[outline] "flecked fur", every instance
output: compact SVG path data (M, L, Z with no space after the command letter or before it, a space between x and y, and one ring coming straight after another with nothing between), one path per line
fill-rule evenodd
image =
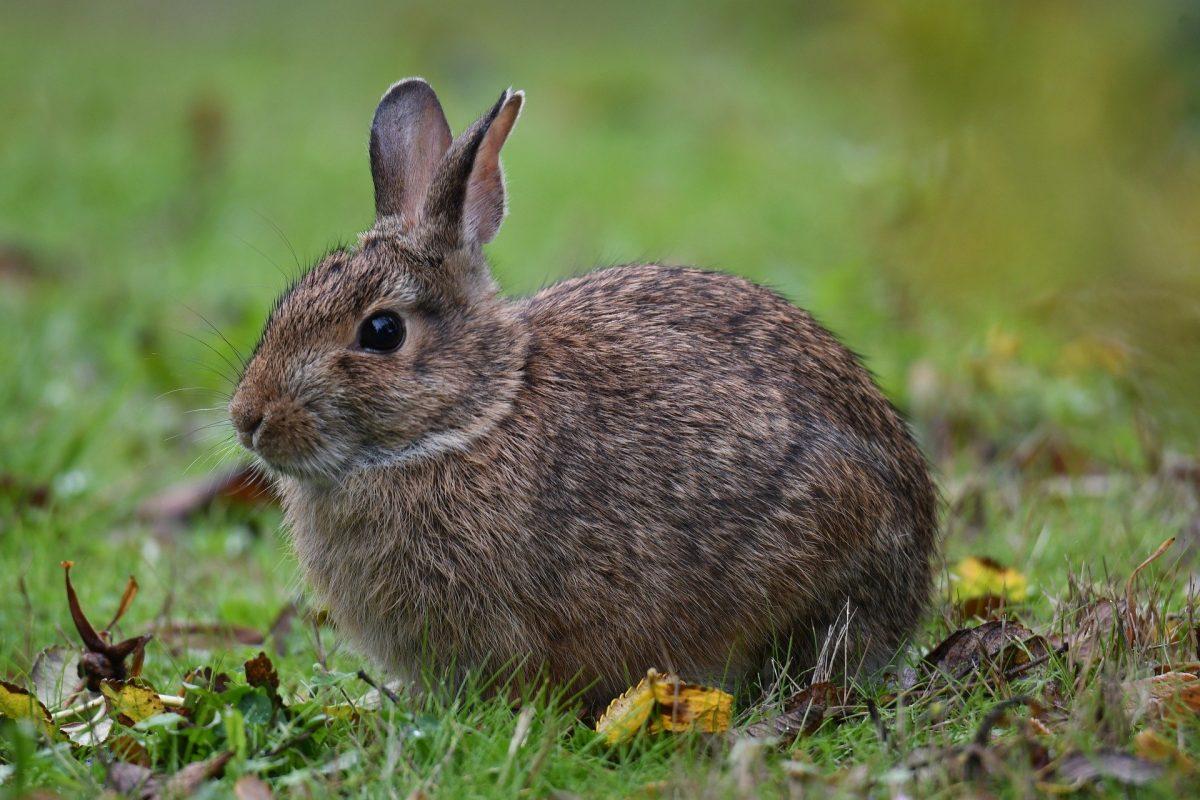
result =
M699 680L733 679L759 671L774 646L790 640L797 667L812 667L820 639L850 609L849 647L871 665L885 662L917 623L929 594L937 537L935 492L924 460L902 420L852 354L804 311L750 281L720 273L650 264L610 268L558 283L527 299L500 297L479 246L504 199L498 162L471 165L477 152L496 160L503 136L480 147L490 125L517 96L507 92L489 113L447 148L422 204L390 192L382 206L407 212L382 215L356 248L327 255L277 303L230 407L241 436L277 475L292 538L306 577L345 633L379 664L410 677L429 665L442 670L504 669L582 688L595 707L652 666ZM369 353L354 347L359 322L378 309L393 309L406 321L407 340L395 354ZM488 181L482 214L469 208L481 168ZM426 114L430 97L421 83L419 111Z

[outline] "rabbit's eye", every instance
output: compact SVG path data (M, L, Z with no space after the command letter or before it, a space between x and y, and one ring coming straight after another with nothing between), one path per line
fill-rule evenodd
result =
M402 320L395 314L391 312L380 312L369 317L363 321L359 329L358 338L359 347L368 351L382 353L390 352L396 349L404 342L405 330Z

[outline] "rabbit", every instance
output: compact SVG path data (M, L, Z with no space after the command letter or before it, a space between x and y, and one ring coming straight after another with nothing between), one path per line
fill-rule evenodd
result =
M812 671L829 631L843 627L841 644L861 668L879 669L901 648L926 607L938 543L936 491L926 462L904 421L851 351L806 313L767 288L726 273L651 263L605 268L556 283L527 298L502 297L481 248L495 236L507 209L500 153L524 105L524 92L505 91L491 109L455 139L431 85L415 77L392 85L376 108L368 142L377 220L355 245L328 253L278 298L228 407L238 438L274 475L302 573L349 641L389 672L415 681L424 670L455 681L488 669L513 685L566 687L591 708L600 707L651 668L676 670L684 679L728 685L759 676L786 646L789 668Z

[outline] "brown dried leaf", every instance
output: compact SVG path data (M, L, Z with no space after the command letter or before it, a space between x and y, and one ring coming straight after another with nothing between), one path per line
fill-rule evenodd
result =
M247 774L241 776L234 785L234 793L237 800L272 800L273 794L268 784L260 778L254 775Z
M1077 788L1100 778L1110 778L1124 784L1137 786L1144 785L1160 776L1163 771L1163 766L1132 755L1111 749L1089 754L1076 753L1065 757L1053 766L1057 779L1065 781L1071 788Z
M754 738L777 737L787 743L802 734L807 735L814 733L829 715L857 702L849 690L828 682L814 683L785 701L783 713L751 724L741 731L743 735Z
M175 485L144 502L139 509L139 516L144 520L169 526L176 526L220 503L248 507L275 504L278 500L272 485L262 472L250 465L225 470L199 480Z
M76 628L84 644L85 651L80 660L80 670L90 691L99 692L102 681L111 680L122 681L140 674L146 644L152 637L148 635L130 638L115 644L108 642L108 631L97 633L81 607L70 577L73 561L62 561L66 590L70 612ZM137 591L136 581L131 576L124 593L114 623L119 619ZM125 659L131 659L130 664L126 666Z
M282 700L278 691L280 683L278 674L273 664L265 652L260 651L258 655L244 664L245 674L249 685L266 689L276 707L282 707Z
M927 669L955 681L959 680L989 664L1004 672L1043 657L1051 652L1050 644L1045 638L1034 633L1020 623L1006 620L992 620L973 628L965 628L955 631L927 655L924 662Z
M168 623L155 627L154 634L157 638L169 647L186 650L191 649L209 650L226 649L238 645L261 645L265 640L264 635L255 629L244 626L222 623Z
M114 616L102 633L107 640L109 632L125 614L139 590L139 586L134 576L130 575Z
M163 787L163 796L171 798L187 797L195 793L203 783L220 775L233 755L233 751L225 751L203 761L190 764L184 767L166 780Z
M124 796L140 798L144 800L157 796L158 792L158 781L153 772L144 766L114 760L108 767L105 783L106 787Z
M1124 685L1126 712L1130 714L1145 711L1155 716L1162 716L1183 712L1200 713L1200 677L1192 673L1180 672L1168 672L1140 680L1130 681Z
M115 737L109 745L109 750L121 761L145 767L151 767L152 759L148 750L136 739L127 735Z

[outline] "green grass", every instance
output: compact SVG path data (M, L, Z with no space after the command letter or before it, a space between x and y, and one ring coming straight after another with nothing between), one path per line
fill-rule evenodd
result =
M946 560L989 554L1028 575L1032 597L1016 611L1034 629L1049 632L1074 570L1119 583L1169 535L1182 539L1142 580L1170 575L1167 611L1182 611L1194 553L1197 494L1161 464L1195 450L1200 157L1194 12L1168 2L1090 12L1065 3L997 10L954 3L848 4L839 10L618 3L586 8L372 4L344 12L314 5L22 6L6 10L0 46L0 175L0 480L0 581L0 673L20 681L41 646L74 642L58 562L70 558L84 608L106 620L129 573L142 589L120 630L134 636L159 619L244 624L263 631L302 587L275 510L215 510L166 535L136 516L137 505L166 486L207 474L222 460L231 349L247 352L275 295L296 271L373 221L365 132L378 95L396 78L420 73L433 82L458 129L510 85L527 90L530 103L505 151L511 214L489 252L503 288L521 294L594 265L651 258L725 268L777 286L860 350L933 456L946 497ZM690 737L650 739L611 751L567 712L537 700L527 741L508 756L519 712L476 691L435 693L354 721L322 721L322 708L368 690L353 674L365 665L332 631L298 624L277 663L295 718L252 721L215 794L228 794L239 773L263 771L278 788L403 798L420 785L429 796L787 795L802 761L814 792L888 795L913 777L899 769L915 748L965 743L1001 696L1066 684L1073 714L1052 749L1129 748L1145 719L1112 730L1093 724L1106 681L1141 673L1163 652L1113 658L1077 688L1063 663L1016 686L897 710L874 685L889 743L863 715L762 753ZM20 766L0 787L45 786L65 796L94 796L106 773L99 753L46 749L7 725L0 761ZM145 672L161 691L174 693L189 666L218 663L235 675L257 647L179 654L152 642ZM227 721L201 735L137 731L164 772L235 742ZM1013 754L984 785L1000 797L1026 794L1032 772ZM1185 796L1196 776L1176 769L1143 790L1150 796ZM943 600L913 645L914 659L948 634ZM924 791L957 796L965 786L947 768ZM1038 441L1070 463L1059 475L1048 457L1021 459ZM48 487L51 501L41 508L5 486ZM1187 754L1200 759L1194 720L1177 729ZM275 757L262 755L305 730L313 734ZM338 756L356 759L345 771L321 771Z

